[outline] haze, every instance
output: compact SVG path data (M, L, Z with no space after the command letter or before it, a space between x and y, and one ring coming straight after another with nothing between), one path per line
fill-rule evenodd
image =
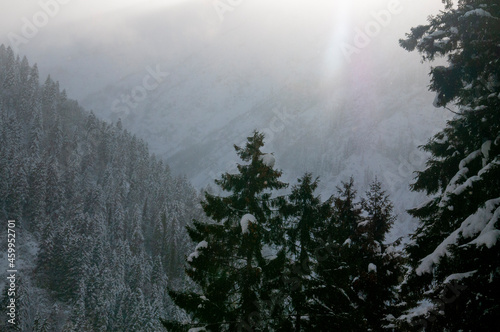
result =
M217 42L226 34L235 33L240 38L239 45L226 45L226 49L218 49L220 53L234 52L233 48L243 46L242 53L251 53L253 59L258 59L261 66L270 66L276 60L299 56L311 51L310 43L319 33L331 41L318 46L314 51L324 54L325 65L330 72L350 65L340 53L340 43L352 43L357 29L374 19L369 15L374 11L386 9L391 2L386 0L330 1L321 0L315 1L209 1L191 0L115 1L49 0L13 2L2 0L0 7L0 20L1 42L15 47L20 55L26 55L38 64L44 74L50 73L65 86L71 96L80 99L146 66L159 63L166 67L175 66L188 57L199 53ZM389 52L403 53L396 43L411 26L424 22L426 16L441 7L440 1L391 1L399 4L403 12L392 17L389 25L382 30L369 47L373 48L377 42L386 41L377 53L384 54ZM50 7L48 23L43 22L35 35L20 44L12 43L14 34L21 36L27 20L33 23L34 17L41 12L48 12ZM312 70L316 70L320 64L310 64ZM241 56L235 52L234 57Z
M415 171L423 166L424 157L418 155L417 145L424 143L444 122L449 114L432 107L433 95L427 92L429 64L421 64L418 54L408 53L398 46L398 41L413 26L425 23L427 16L438 11L443 6L439 0L414 1L370 0L351 1L301 0L227 0L115 1L51 0L13 2L2 0L0 10L1 43L7 44L39 66L42 82L48 73L67 90L68 95L103 118L112 121L122 120L123 126L148 142L152 151L166 159L175 172L186 174L195 186L202 187L211 183L220 173L231 170L236 164L232 145L241 143L255 128L264 131L267 137L267 150L275 152L278 167L284 169L291 183L306 170L322 176L322 189L326 195L341 181L353 174L362 191L375 175L387 184L389 193L395 197L396 212L401 214L422 198L407 189ZM411 228L403 215L396 235L405 233ZM35 23L40 27L26 27Z

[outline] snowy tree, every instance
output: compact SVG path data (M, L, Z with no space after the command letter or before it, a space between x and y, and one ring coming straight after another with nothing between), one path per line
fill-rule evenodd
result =
M44 121L43 127L47 128L51 128L53 124L54 119L56 118L57 110L57 101L58 87L55 82L51 79L50 74L45 81L45 82L41 88L41 97L42 117Z
M393 318L399 313L397 306L399 278L402 277L403 271L402 267L403 261L402 253L397 249L401 240L388 244L384 241L396 218L392 213L393 205L381 187L381 183L376 180L370 185L370 190L365 193L366 198L362 199L361 204L363 211L358 226L356 243L358 248L357 279L353 285L359 300L358 305L369 329L373 331L391 330Z
M315 230L318 241L318 247L315 252L318 263L311 304L311 325L314 329L321 330L329 329L347 331L354 331L359 326L363 324L363 318L358 311L357 298L353 285L356 275L357 256L358 252L357 247L353 247L353 242L357 240L357 228L361 213L360 203L356 201L356 193L352 177L349 182L343 182L341 187L337 187L338 193L333 199L332 216L324 225Z
M315 196L314 192L318 185L319 179L313 180L312 175L308 173L298 180L298 184L292 187L291 193L283 203L279 204L281 216L284 220L286 231L286 238L287 264L283 280L285 285L281 286L285 293L283 297L283 306L288 309L283 312L284 319L280 322L279 328L298 331L309 330L310 312L309 306L312 299L312 291L313 284L311 280L318 263L315 256L318 244L314 234L324 227L331 217L332 211L331 207L332 199L322 202L320 196ZM285 306L289 296L290 306Z
M184 177L172 177L167 166L148 152L147 145L124 130L100 120L93 114L82 109L76 101L69 100L66 95L50 77L40 87L37 65L30 67L27 59L17 59L12 50L0 45L0 212L5 220L16 219L23 238L20 253L23 258L22 274L30 292L20 303L19 312L28 317L21 329L37 331L61 330L82 331L160 330L159 315L172 312L172 303L166 292L166 279L171 285L183 285L184 276L177 272L183 269L183 263L179 258L187 254L187 236L183 228L200 210L196 193ZM162 239L154 239L160 247L168 248L169 255L152 247L155 226L154 221L160 219L161 211L171 210L173 218L164 219ZM166 266L167 256L170 270L176 272L167 277ZM161 255L161 264L153 266L153 256L158 260ZM7 307L0 309L3 316Z
M3 60L3 78L2 87L7 97L13 97L13 90L17 84L18 73L16 73L16 64L15 55L11 47L7 47L5 52L5 56ZM12 102L10 98L8 100L9 104Z
M263 135L255 131L244 147L235 146L236 153L245 164L238 164L238 174L225 173L216 183L229 194L222 196L216 196L206 193L203 207L205 214L213 220L209 222L196 222L188 230L190 237L197 245L194 252L188 256L187 261L189 265L186 271L188 275L199 287L199 291L178 292L170 291L171 296L176 304L191 315L192 322L185 324L173 321L163 321L166 327L175 330L186 331L191 327L203 326L209 331L231 331L239 329L256 329L264 328L270 319L272 312L272 294L264 291L268 284L279 279L279 266L283 260L283 255L276 253L275 258L263 255L263 247L271 236L269 226L273 213L271 203L271 191L283 188L287 185L280 181L281 172L274 169L274 158L262 153Z
M384 244L385 236L389 231L394 220L392 213L392 204L382 190L380 182L373 182L364 199L357 200L352 177L348 182L344 182L338 190L337 196L333 197L332 218L315 229L320 245L315 252L317 263L310 302L310 327L319 330L334 329L344 331L356 331L367 330L374 331L391 330L390 319L396 312L397 288L401 274L402 259L399 251L395 249L395 244Z
M9 218L14 219L20 219L23 214L23 209L26 200L28 187L26 170L22 160L15 158L12 159L14 161L11 173L11 180L9 184L8 192L5 198L5 209Z
M47 193L46 188L47 179L46 176L46 166L44 162L40 160L34 164L32 169L28 177L28 186L25 210L26 217L29 218L29 229L40 231L45 224L46 206L45 207Z
M500 276L498 265L500 260L498 219L500 214L500 113L500 59L499 55L500 35L500 7L497 1L454 1L446 0L444 12L429 18L429 24L412 28L406 39L400 41L402 47L410 51L417 50L423 55L423 59L431 61L437 56L446 56L447 65L432 67L430 90L436 92L435 107L454 105L454 118L448 122L446 127L422 147L431 154L426 169L418 173L412 190L427 192L429 199L425 204L411 210L411 214L421 221L407 249L412 267L403 285L410 308L406 314L400 317L401 321L415 328L430 330L488 330L496 326L496 317L500 314L499 293L493 290L499 288Z

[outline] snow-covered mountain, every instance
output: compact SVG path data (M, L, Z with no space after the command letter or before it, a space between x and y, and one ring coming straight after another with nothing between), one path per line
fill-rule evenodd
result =
M71 74L89 78L89 72L81 64L82 57L93 63L103 78L79 91L82 104L103 118L114 121L121 117L124 127L146 139L152 151L166 159L176 173L185 173L196 187L205 187L223 172L233 170L238 162L232 145L242 143L255 129L266 133L266 150L275 154L278 167L284 171L285 180L292 183L306 171L321 177L321 192L325 197L333 193L340 182L353 176L361 193L375 177L382 181L395 203L401 224L393 230L394 237L407 233L412 227L404 210L421 202L421 196L408 192L413 170L424 167L425 155L416 148L442 127L449 114L432 106L433 95L427 92L429 67L419 63L419 55L407 53L397 46L397 42L414 22L421 22L416 4L403 2L401 14L393 15L388 26L379 25L380 31L370 36L367 43L348 56L340 45L359 45L359 32L376 21L374 14L387 9L384 2L366 2L366 8L353 8L348 1L322 2L306 6L300 1L281 7L276 4L264 12L258 2L244 2L219 16L212 5L201 6L193 1L166 12L141 13L142 17L129 22L130 31L144 21L134 38L125 33L123 41L114 40L106 46L94 46L95 54L83 48L75 55L68 54L63 78ZM183 29L176 30L182 17ZM130 37L137 43L128 44Z

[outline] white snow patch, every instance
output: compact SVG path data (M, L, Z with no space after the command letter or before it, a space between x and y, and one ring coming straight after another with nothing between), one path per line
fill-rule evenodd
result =
M198 327L196 328L192 328L187 331L189 332L206 332L206 328L204 327Z
M349 247L351 246L352 240L349 238L345 240L343 244L343 245L347 245Z
M483 167L485 167L488 159L489 157L489 153L491 146L492 142L490 139L482 144L481 151L483 155Z
M266 244L262 246L261 253L261 254L263 258L267 259L272 260L277 258L277 254L278 250L274 249L270 246Z
M469 216L462 222L461 226L449 235L434 251L434 252L422 259L420 264L416 270L417 275L421 275L424 273L430 273L434 264L437 264L441 258L446 255L450 255L448 248L449 245L456 244L461 234L465 238L469 238L479 233L481 234L468 244L475 244L478 246L485 244L489 248L495 244L500 235L500 231L494 228L494 225L498 220L500 216L500 198L485 201L485 207L477 210L474 214Z
M358 222L358 226L363 227L368 225L371 221L372 220L363 220L365 221ZM366 213L365 211L364 213Z
M466 166L468 164L473 160L481 155L481 150L476 150L468 155L468 156L460 161L459 166L459 171L455 175L450 181L442 196L441 201L438 206L442 208L446 206L446 205L449 200L449 194L453 193L457 195L463 192L464 190L472 185L472 182L476 181L480 179L479 177L472 177L467 180L464 184L458 185L459 180L466 175L469 170Z
M459 165L459 169L462 169L473 160L479 156L481 152L479 151L481 150L476 150L468 155L467 157L460 161Z
M454 195L458 195L462 194L465 190L473 186L473 183L480 180L481 178L478 176L473 176L469 178L465 182L456 188L453 192Z
M201 241L200 244L199 242L195 249L196 250L198 250L202 248L207 248L208 246L208 242L204 240L205 241Z
M437 30L435 31L428 36L432 37L437 38L445 34L446 33L442 30Z
M384 254L390 255L396 252L397 251L395 247L392 245L388 245L386 249L385 250Z
M196 251L192 253L188 256L187 260L188 262L192 262L194 259L199 257L199 253L200 252Z
M261 160L265 166L273 168L275 164L275 157L271 154L267 153L260 156L259 160Z
M500 160L497 158L495 158L495 159L482 168L478 173L478 177L479 175L481 177L484 173L488 171L495 166L499 166L500 164Z
M448 283L455 280L461 280L465 278L467 278L471 276L478 271L476 270L472 271L468 271L470 272L452 274L447 277L444 281L444 283Z
M479 9L481 8L477 9L471 10L467 12L462 16L464 17L468 17L472 15L482 16L485 17L493 17L491 14L483 9Z
M368 266L368 272L375 272L376 274L377 270L377 266L375 264L371 263Z
M473 186L473 183L482 180L481 176L486 172L490 170L493 166L495 166L499 164L497 160L493 161L492 162L488 164L483 157L483 168L479 171L477 176L472 176L469 178L462 184L458 186L454 189L452 193L455 195L459 195L461 194L467 189ZM449 199L447 199L442 201L442 204L440 204L440 207L443 207L445 202Z
M398 318L400 320L405 320L409 323L411 323L411 320L416 317L423 316L424 316L429 312L434 309L434 305L431 301L427 300L422 300L424 301L419 301L417 306L407 311L407 314L403 315Z
M197 244L197 245L194 252L189 255L187 259L188 262L192 262L194 260L192 259L198 258L200 254L199 249L206 248L208 247L208 242L204 240Z
M480 235L474 240L469 243L478 246L484 245L488 248L494 246L500 237L500 230L496 229L494 225L500 218L500 207L498 207L489 221L486 225L481 231Z
M246 214L241 218L240 223L242 231L243 234L248 233L248 228L250 223L254 223L256 222L256 218L251 214Z
M434 142L438 143L439 144L444 144L448 141L448 137L445 135L444 134L443 138L434 138Z

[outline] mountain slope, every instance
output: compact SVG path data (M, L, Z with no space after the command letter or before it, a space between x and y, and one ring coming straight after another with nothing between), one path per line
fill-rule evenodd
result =
M397 212L403 225L394 227L394 237L407 234L409 219L405 211L421 201L421 197L407 190L414 171L423 167L425 155L417 149L443 125L450 113L431 107L433 96L424 89L428 79L425 66L406 66L409 55L403 52L395 53L387 52L383 58L379 53L393 38L376 40L349 64L344 59L340 59L343 66L329 72L323 54L314 50L325 48L328 41L324 33L312 37L307 49L289 56L273 56L266 64L259 64L259 58L252 54L246 54L245 40L241 41L242 32L238 30L229 32L209 45L204 50L167 69L169 76L140 103L134 108L112 108L113 102L134 90L133 82L141 82L140 73L136 75L120 89L113 86L99 94L92 95L92 103L86 101L89 106L110 119L121 118L125 126L151 143L153 151L166 158L175 172L185 173L195 186L200 187L213 183L220 173L236 168L232 145L241 143L255 128L266 134L266 149L275 153L279 165L285 172L286 180L292 182L304 172L309 171L322 177L322 191L325 196L331 194L339 183L352 175L356 177L358 189L364 191L374 176L379 178L394 199ZM219 49L231 50L220 55Z
M2 296L2 316L7 317L7 304L16 301L16 326L22 331L119 331L123 330L148 331L159 329L159 317L178 315L166 293L167 287L179 287L183 282L182 271L184 256L190 246L184 226L200 215L199 199L195 191L185 178L173 176L164 162L151 155L146 144L122 128L121 123L109 124L83 109L66 95L50 77L40 86L37 65L30 66L27 59L16 59L12 49L0 45L0 213L3 220L14 220L15 242L15 258L8 269L17 270L14 292L8 291L11 283L7 284L7 236L1 238ZM3 318L0 329L7 332L12 326Z

